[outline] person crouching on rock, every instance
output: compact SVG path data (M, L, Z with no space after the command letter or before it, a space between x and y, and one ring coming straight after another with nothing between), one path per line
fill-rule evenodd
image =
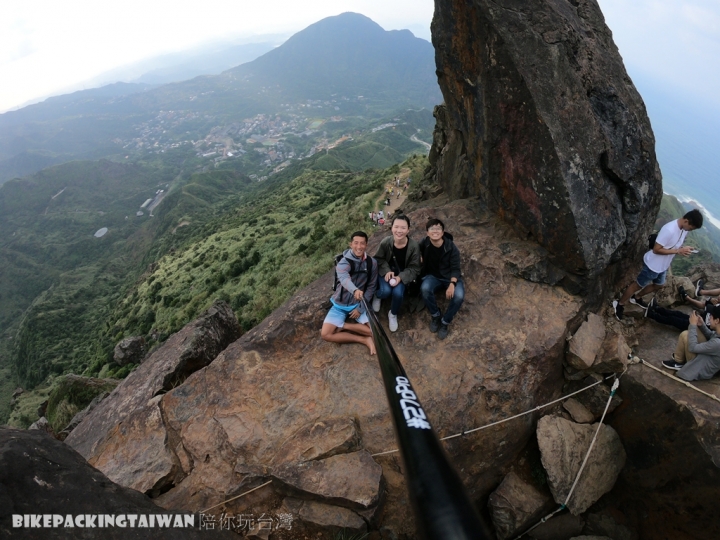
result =
M460 252L453 242L453 236L444 231L444 225L441 220L432 218L426 224L427 237L420 243L420 248L422 260L422 280L421 291L425 304L431 316L430 332L437 332L440 339L446 339L448 332L448 327L464 301L464 286L461 278L460 259ZM450 303L444 316L436 304L435 294L436 290L443 290Z
M397 331L398 327L397 317L403 302L406 286L419 276L421 268L419 243L408 237L410 229L410 220L407 216L399 214L392 219L391 235L382 240L374 257L377 261L379 270L378 286L372 305L374 311L379 313L382 299L392 297L391 306L388 315L389 328L391 332Z
M661 362L663 366L678 371L677 376L687 381L711 379L720 369L720 338L718 334L720 330L720 307L715 306L710 309L709 324L709 329L704 323L701 316L695 311L690 315L688 330L681 333L679 337L677 347L672 359Z
M378 276L378 267L377 262L366 254L368 236L365 232L357 231L351 235L350 249L346 250L336 266L337 284L335 292L331 298L332 305L323 323L321 334L323 340L336 343L360 343L366 345L373 356L376 352L369 323L369 319L361 302L363 296L367 303L371 301L375 293ZM352 321L347 323L348 317Z
M698 209L692 209L681 218L669 222L662 227L657 236L653 248L645 253L643 260L643 267L635 282L628 287L619 300L614 300L612 304L615 316L618 320L622 320L625 305L628 300L632 303L647 309L642 297L659 289L665 285L667 271L671 264L673 259L676 254L687 256L692 253L693 248L683 245L688 232L701 228L703 224L703 215Z

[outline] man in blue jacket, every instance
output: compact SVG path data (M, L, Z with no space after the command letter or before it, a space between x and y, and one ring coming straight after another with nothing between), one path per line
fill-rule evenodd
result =
M460 261L460 252L454 243L451 235L444 230L444 224L441 220L433 218L426 223L427 237L419 244L423 262L421 292L426 306L431 316L430 331L438 334L439 339L446 339L448 332L448 327L463 303L464 297L464 286L461 278ZM434 293L439 290L444 291L446 297L450 302L444 316L437 305Z
M368 239L367 234L361 231L357 231L351 235L350 249L344 251L342 259L336 264L337 282L336 290L331 299L332 306L324 320L320 336L326 341L337 343L360 343L367 346L372 356L376 353L367 314L361 301L363 297L368 304L372 301L376 288L378 273L378 267L376 261L365 253Z

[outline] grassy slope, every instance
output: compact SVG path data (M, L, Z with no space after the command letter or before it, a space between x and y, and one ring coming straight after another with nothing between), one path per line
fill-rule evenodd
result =
M263 183L251 183L240 173L221 170L198 174L180 181L155 212L155 216L111 249L93 258L77 259L82 263L52 275L52 286L40 293L23 316L13 352L13 367L20 384L45 388L59 375L66 372L122 377L132 368L116 368L110 361L114 344L124 336L143 334L154 346L205 309L216 298L223 298L232 305L245 329L251 328L297 290L331 267L332 255L346 246L349 232L366 224L364 220L384 180L400 171L397 165L384 171L348 172L309 170L299 164ZM33 395L24 396L10 420L13 424L24 425L32 421ZM4 379L0 364L0 390ZM12 380L4 391L12 391Z

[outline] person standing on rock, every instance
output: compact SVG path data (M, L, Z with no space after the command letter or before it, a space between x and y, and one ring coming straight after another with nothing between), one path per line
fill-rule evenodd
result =
M366 302L371 302L375 293L378 276L378 267L377 262L366 254L368 237L365 232L357 231L351 235L350 249L346 250L336 266L337 282L335 291L331 299L332 305L323 323L321 331L321 338L326 341L337 343L360 343L367 346L372 356L376 353L367 314L361 301L364 296ZM353 322L347 322L348 317Z
M378 261L379 272L378 287L372 305L374 311L379 313L382 299L392 297L391 306L388 316L389 328L391 332L397 331L398 327L397 317L403 302L406 286L419 276L421 268L419 243L408 237L410 229L410 219L406 216L399 214L392 219L391 235L382 240L374 257Z
M427 237L419 244L422 258L422 279L421 292L426 306L431 316L430 331L438 334L439 339L445 339L448 334L449 326L464 301L464 286L461 278L460 259L460 253L450 234L445 232L444 224L441 220L433 218L426 223ZM450 303L444 316L437 305L435 294L438 290L443 290Z
M680 334L675 352L671 360L662 361L664 367L678 371L677 377L687 381L711 379L720 369L720 324L720 307L715 306L710 309L709 328L705 325L700 315L695 310L690 316L688 330Z
M691 254L693 248L683 245L688 232L701 228L703 223L703 217L699 210L694 209L686 213L683 217L665 224L658 233L653 249L646 252L643 259L643 267L635 282L628 287L620 299L612 302L615 318L622 320L625 306L628 301L647 309L647 305L641 298L646 295L656 291L665 285L667 271L671 264L673 259L676 254L687 256Z

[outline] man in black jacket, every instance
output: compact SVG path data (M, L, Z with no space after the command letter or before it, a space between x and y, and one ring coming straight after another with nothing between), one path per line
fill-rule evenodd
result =
M437 332L440 339L446 339L448 332L448 326L462 305L464 298L464 286L461 278L460 261L460 254L449 233L445 233L443 221L432 218L426 224L427 237L420 244L420 251L422 255L423 263L421 292L426 306L432 318L430 324L430 332ZM435 294L436 290L443 290L450 303L444 316L437 305Z

